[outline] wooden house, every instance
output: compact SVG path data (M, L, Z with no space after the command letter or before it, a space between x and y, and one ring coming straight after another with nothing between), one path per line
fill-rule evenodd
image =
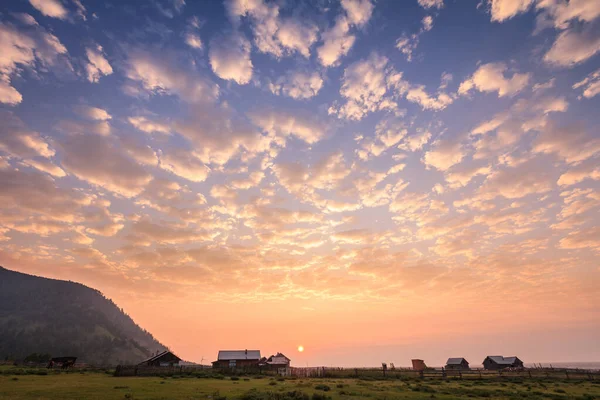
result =
M291 360L288 358L283 354L279 352L275 355L271 355L267 360L266 358L266 365L268 365L279 368L280 367L289 367Z
M489 370L499 370L507 368L523 368L523 362L518 357L514 356L510 357L496 356L487 356L483 362L484 369Z
M446 364L445 369L450 370L470 370L468 361L464 358L449 358Z
M219 351L217 360L212 363L213 368L237 368L258 367L259 363L261 359L260 350L249 350L223 350Z
M143 361L138 364L140 366L155 366L166 367L176 365L182 360L170 351L166 350L155 355Z

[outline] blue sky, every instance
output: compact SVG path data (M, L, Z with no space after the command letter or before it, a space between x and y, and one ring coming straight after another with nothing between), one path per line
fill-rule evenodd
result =
M320 349L320 363L342 352L310 328L325 325L331 335L346 334L339 348L367 348L373 343L394 347L430 338L426 329L460 319L462 326L443 333L461 350L478 339L460 339L484 325L516 334L505 350L520 349L540 361L598 359L598 348L590 353L589 332L598 328L600 228L598 224L600 57L600 0L408 0L272 1L262 0L113 2L77 0L3 1L0 13L0 263L8 268L80 281L106 292L156 335L191 360L222 347L278 346L273 351L305 346ZM565 323L583 338L547 360L533 342L521 341L533 322L550 332L547 345L566 336ZM249 337L250 344L229 334L234 320L252 326L281 323L298 334L289 338ZM208 326L219 326L215 341L202 348L179 338L171 326L201 319ZM347 333L347 318L389 327L375 336L366 328ZM366 350L361 357L348 353L338 358L342 364L378 364ZM520 306L507 309L481 295L489 290ZM395 312L372 311L382 304L396 304ZM431 308L441 303L450 304L442 315ZM195 322L188 329L201 335L205 328ZM212 314L215 309L231 318L225 322ZM582 306L575 312L568 306L573 299ZM298 309L297 319L288 317L288 308ZM406 324L423 326L407 333ZM444 350L433 346L432 357Z

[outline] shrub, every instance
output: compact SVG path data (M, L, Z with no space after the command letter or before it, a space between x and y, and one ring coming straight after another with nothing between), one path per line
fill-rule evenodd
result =
M277 385L277 382L273 381L270 381L269 384L270 385L272 386Z
M230 380L235 381L239 381L240 378L236 376L232 376L231 378L230 376Z
M316 390L329 391L330 389L331 388L327 385L323 384L314 385Z
M314 393L312 396L311 400L331 400L331 396L326 396L328 395L318 393Z

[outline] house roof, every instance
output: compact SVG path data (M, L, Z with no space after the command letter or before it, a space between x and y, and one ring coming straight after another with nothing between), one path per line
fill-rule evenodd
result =
M261 360L260 350L220 350L218 354L218 361L224 360L222 361L235 360Z
M291 360L283 354L279 352L275 355L272 355L268 358L266 362L270 364L288 364Z
M517 359L517 357L513 357L493 356L487 356L487 357L496 363L502 365L510 365L514 363Z
M176 358L180 360L181 360L180 358L175 355L170 351L168 350L166 350L162 352L147 359L140 362L140 364L147 363L153 361L154 361L169 353L170 353Z
M465 358L449 358L446 364L449 365L460 365L464 361L468 363Z

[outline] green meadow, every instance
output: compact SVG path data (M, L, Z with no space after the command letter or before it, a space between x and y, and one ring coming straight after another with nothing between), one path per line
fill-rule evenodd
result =
M217 376L208 378L199 376L147 377L113 377L110 372L64 372L40 370L21 370L3 367L0 371L0 399L21 400L61 400L65 399L98 400L164 400L168 399L179 400L205 399L218 400L232 399L249 400L269 400L384 399L534 399L566 400L571 399L600 399L600 381L550 380L536 379L514 380L491 380L394 379L378 380L311 378L302 379L263 377L227 377Z

